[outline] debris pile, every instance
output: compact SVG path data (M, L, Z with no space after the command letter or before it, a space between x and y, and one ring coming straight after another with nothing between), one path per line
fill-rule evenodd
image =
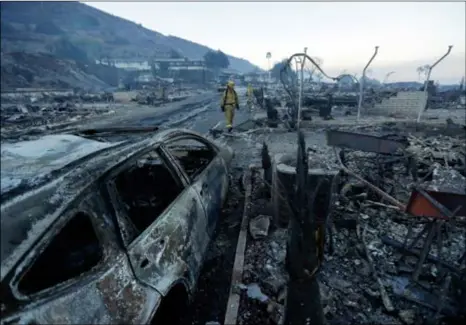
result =
M1 105L1 115L2 139L15 138L23 133L28 134L41 133L47 129L59 125L64 126L71 123L77 123L83 119L103 114L111 114L113 111L109 105L99 106L78 104L67 101L65 102L58 102L43 104L31 104Z
M286 292L287 276L285 268L285 260L286 250L284 245L286 241L287 231L283 229L277 229L269 230L272 213L272 208L270 202L264 195L264 184L259 174L254 174L253 187L251 196L253 204L250 211L249 232L245 254L245 265L243 271L243 283L238 285L238 290L242 292L237 325L278 323L282 319L284 312L284 301Z
M137 92L136 97L132 98L131 100L141 105L159 106L160 105L169 102L174 102L183 100L194 94L198 94L202 92L202 89L180 88L174 88L172 84L164 87L147 87Z
M99 103L114 102L113 93L108 92L92 93L80 91L46 91L42 92L38 91L32 92L18 92L2 93L1 100L2 104L35 104L58 103L63 103L67 102L76 103Z
M450 286L442 292L446 280L449 276L464 280L460 265L466 248L464 226L445 220L440 221L421 215L413 215L409 207L404 211L381 196L363 183L352 178L343 186L332 217L334 232L333 243L334 253L328 257L321 275L323 290L333 294L325 309L328 319L342 320L349 316L358 323L423 323L435 316L453 317L459 315L461 306L457 297ZM452 178L456 179L456 188L466 189L466 179L451 166L458 163L464 174L464 138L438 137L420 138L408 137L410 145L406 151L415 156L418 163L414 174L409 175L404 164L399 162L381 171L373 154L352 152L346 156L348 169L372 184L376 184L398 201L422 205L423 210L427 209L424 201L410 199L416 188L435 186L436 190L452 194L448 188L440 188L439 184L451 183ZM435 242L429 255L432 237L419 240L423 234L428 232L426 225L433 226L434 221L445 240ZM434 162L434 156L442 157L443 165ZM426 251L427 256L426 263L419 262L423 255L422 251ZM342 279L346 285L335 284L335 279ZM432 166L427 173L423 169L425 165ZM416 172L424 178L416 181ZM464 202L464 196L455 202ZM443 175L456 175L446 179ZM373 280L367 282L369 275ZM364 310L363 306L372 306Z
M138 91L137 96L131 100L134 102L136 102L141 105L148 105L155 106L160 105L168 100L166 90L165 88L161 88L160 91L157 92L153 90L144 90Z
M409 127L399 129L395 126L385 125L365 128L365 133L370 132L374 138L364 145L370 148L370 141L389 140L380 142L386 146L393 142L401 143L399 148L391 152L387 147L376 146L376 150L345 148L336 156L332 147L310 143L309 156L328 155L318 161L330 161L341 169L343 173L327 223L327 229L324 261L318 274L323 310L329 324L349 323L408 324L434 323L439 324L464 320L466 291L466 215L464 205L466 194L466 146L464 130L460 129L447 136L447 128L435 130L426 129L411 133ZM277 324L283 318L288 277L285 263L288 229L275 225L272 218L273 209L264 189L270 185L257 173L254 183L242 282L237 289L242 293L237 324ZM285 150L284 143L269 142L271 150ZM263 136L256 136L256 143L262 141ZM310 168L317 160L310 159Z

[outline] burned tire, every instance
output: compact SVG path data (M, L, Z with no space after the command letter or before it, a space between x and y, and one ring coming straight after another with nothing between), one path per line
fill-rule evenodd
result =
M155 316L149 325L180 325L184 324L184 317L187 313L188 305L188 295L184 285L178 284L170 290L170 291L163 299L157 311Z

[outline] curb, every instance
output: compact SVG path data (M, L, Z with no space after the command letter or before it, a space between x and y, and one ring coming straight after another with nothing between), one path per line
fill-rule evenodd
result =
M225 315L224 324L233 325L237 324L237 318L240 302L240 294L236 287L242 280L243 269L244 263L244 254L246 246L247 235L249 220L249 215L251 203L252 187L252 177L254 174L255 168L251 165L246 171L244 176L245 194L244 207L240 231L238 238L234 264L232 272L230 291Z

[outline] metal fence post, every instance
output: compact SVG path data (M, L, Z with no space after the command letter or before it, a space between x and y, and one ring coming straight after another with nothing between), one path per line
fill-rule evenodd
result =
M362 75L360 82L360 91L358 105L357 118L358 123L360 119L360 114L363 98L364 85L366 72L367 69L375 57L377 55L379 46L375 46L375 51L373 55L363 70Z

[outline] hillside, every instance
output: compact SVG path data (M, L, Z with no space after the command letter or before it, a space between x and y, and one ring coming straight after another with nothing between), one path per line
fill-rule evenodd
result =
M50 53L64 59L70 59L80 61L92 61L101 57L120 58L147 58L152 56L163 57L168 57L175 51L182 55L191 59L199 59L211 48L173 36L166 36L160 33L152 31L132 22L112 15L78 2L1 2L1 49L3 53L23 51L33 53L41 52ZM243 72L248 72L257 68L246 60L229 56L230 68Z
M89 63L87 64L70 60L63 60L49 54L17 52L12 52L1 55L1 86L2 92L18 88L43 88L62 89L77 88L89 90L104 90L118 85L118 69L108 66Z

